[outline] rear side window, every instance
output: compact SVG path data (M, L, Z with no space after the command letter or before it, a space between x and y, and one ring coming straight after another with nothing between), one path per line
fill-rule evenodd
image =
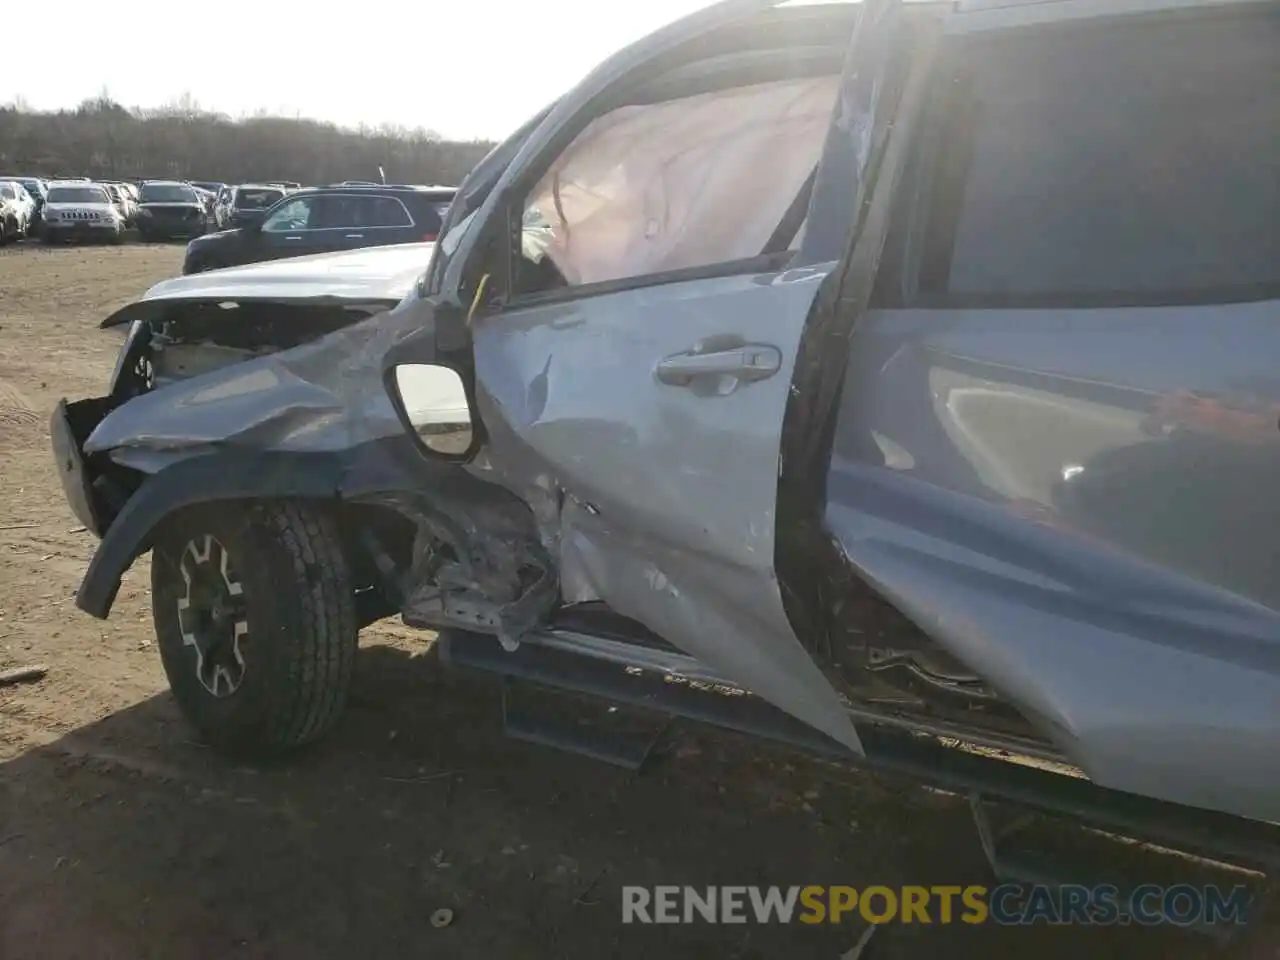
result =
M282 198L283 192L279 190L240 188L235 192L235 208L240 209L258 210L268 208Z
M375 227L412 227L413 221L402 203L395 198L382 196L359 197L353 201L357 208L357 216L361 225Z
M949 87L921 264L920 293L953 305L1162 304L1275 296L1280 286L1280 15L1271 7L1263 12L1183 16L1052 27L982 39L966 46L946 79Z

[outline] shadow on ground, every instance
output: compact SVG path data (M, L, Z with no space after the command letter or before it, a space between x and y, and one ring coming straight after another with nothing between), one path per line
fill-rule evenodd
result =
M496 687L486 679L443 671L433 655L374 646L361 651L354 703L339 730L327 742L282 766L256 769L232 765L192 741L167 694L152 698L0 766L0 957L110 960L279 957L338 958L650 958L841 958L863 931L857 917L839 926L623 926L620 885L986 883L988 874L961 801L701 732L684 739L669 760L641 776L502 738ZM887 928L866 958L1187 958L1214 955L1196 938L1172 931L918 926ZM430 916L441 907L454 911L451 924L435 928Z

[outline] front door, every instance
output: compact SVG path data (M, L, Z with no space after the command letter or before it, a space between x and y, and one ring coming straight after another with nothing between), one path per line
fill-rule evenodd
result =
M478 404L494 473L529 501L558 543L562 591L567 602L598 599L857 752L861 746L834 690L796 638L784 611L774 563L776 498L783 424L800 339L819 290L836 265L853 224L828 224L826 217L851 215L847 203L807 208L820 159L834 155L828 139L836 103L837 131L860 129L873 118L886 85L840 66L848 51L838 42L832 72L737 86L606 112L579 133L511 207L509 221L524 225L503 306L473 321ZM886 43L896 23L891 16L854 31L855 18L830 7L795 8L795 16L829 16L868 51ZM804 234L834 238L830 250L794 267ZM868 154L839 153L850 192L865 170Z
M250 233L252 248L247 261L286 258L321 252L324 248L323 240L327 235L322 228L328 213L329 198L322 196L305 196L292 199L279 206L266 218L258 229Z

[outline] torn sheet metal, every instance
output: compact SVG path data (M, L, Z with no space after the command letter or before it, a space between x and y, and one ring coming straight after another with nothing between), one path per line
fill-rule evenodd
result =
M400 435L403 431L381 381L381 360L389 348L401 337L430 321L428 304L410 296L399 307L290 350L259 357L186 380L133 399L106 416L85 442L85 453L110 452L121 462L156 462L156 458L130 458L133 451L192 453L218 444L290 452L341 451L372 440Z
M557 560L564 599L579 602L596 598L857 753L861 744L837 693L795 636L784 609L774 567L775 507L779 443L795 345L829 267L701 279L511 310L474 326L478 408L489 437L485 477L509 488L533 508L544 545ZM787 358L774 375L753 381L712 374L682 386L659 382L654 369L663 358L698 345L736 342L769 344Z

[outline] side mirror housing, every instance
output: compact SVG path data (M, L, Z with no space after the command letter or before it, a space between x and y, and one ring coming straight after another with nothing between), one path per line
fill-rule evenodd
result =
M441 364L408 362L389 365L384 372L384 384L398 417L419 450L429 456L454 461L465 461L473 455L478 444L478 435L469 397L462 376L452 368Z

